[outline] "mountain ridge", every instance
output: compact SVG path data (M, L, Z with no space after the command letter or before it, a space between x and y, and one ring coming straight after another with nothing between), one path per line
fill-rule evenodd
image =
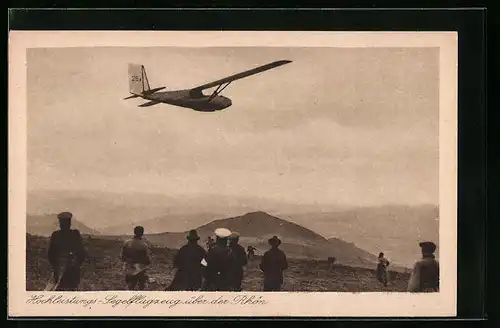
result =
M43 215L27 215L26 224L26 232L33 235L42 236L50 236L55 231L59 229L57 214L47 214ZM76 229L80 231L81 234L88 235L94 235L98 236L102 233L96 229L89 227L83 223L76 219L71 219L71 225L72 229Z
M290 258L326 259L330 257L335 257L338 263L364 267L372 267L377 261L376 256L368 252L340 239L332 242L315 232L297 224L279 218L262 211L255 211L239 216L222 219L218 219L196 228L202 244L210 236L214 235L215 229L223 227L240 234L240 242L244 247L251 245L257 248L260 254L269 248L267 240L276 234L282 241L281 247ZM150 242L155 245L172 249L178 249L186 243L186 237L188 230L181 232L167 232L152 234L146 234L145 238ZM112 236L108 235L101 238L125 240L131 236Z
M200 213L210 213L223 217L261 210L280 216L291 214L301 216L320 213L339 213L366 208L371 209L394 207L400 207L419 208L423 206L437 206L432 204L382 204L378 205L316 204L298 204L267 199L262 197L245 197L221 195L198 195L186 196L141 192L128 192L124 193L90 190L79 191L51 190L29 190L27 201L27 212L31 215L36 215L61 211L60 208L71 208L73 213L84 223L95 227L100 230L119 225L123 222L137 222L170 215L177 217L185 215L193 216Z

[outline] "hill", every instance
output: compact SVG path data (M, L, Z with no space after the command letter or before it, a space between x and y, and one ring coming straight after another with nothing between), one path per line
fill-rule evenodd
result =
M44 215L27 215L26 228L27 233L35 235L44 236L50 236L54 231L59 229L59 225L57 217L57 214L48 214ZM81 234L90 235L99 235L100 232L87 226L81 222L76 219L72 219L72 228L79 230Z
M184 231L184 227L197 226L219 217L220 215L211 213L181 214L171 213L171 214L159 216L152 219L140 220L133 220L130 222L123 222L116 225L108 226L101 230L104 233L108 235L123 235L132 233L134 227L138 225L145 227L148 234L153 234L162 233L166 231L174 232L175 231Z
M376 256L340 239L328 240L322 236L304 227L270 215L262 211L258 211L235 217L216 220L196 228L203 244L209 236L213 236L215 229L223 227L240 233L240 242L244 247L251 245L257 248L260 255L269 248L267 240L276 234L282 241L281 249L285 251L289 258L326 259L332 256L336 258L338 263L355 266L372 267L377 260ZM153 244L163 247L177 249L186 243L186 232L168 232L156 234L147 234L146 238ZM103 238L124 240L130 236L103 236Z
M439 243L439 208L434 205L406 206L402 205L386 205L384 206L347 209L329 212L292 213L279 215L285 219L307 227L316 231L320 231L326 237L337 237L354 242L357 246L374 254L384 252L392 262L397 263L403 266L411 267L416 259L420 257L419 241L430 240Z
M289 269L284 273L283 291L309 291L364 292L405 292L409 275L404 273L390 272L390 281L388 287L382 287L376 279L374 270L338 265L330 269L329 264L323 260L289 259ZM105 240L95 237L86 237L84 243L89 255L82 268L81 290L88 291L98 291L125 290L125 284L120 257L121 242L114 240ZM26 253L26 291L38 291L43 290L51 274L50 266L46 258L48 243L48 238L39 236L26 235L27 244ZM172 260L176 253L176 250L154 247L152 251L152 259L154 264L148 273L150 277L155 278L156 282L147 285L147 290L163 290L173 280ZM258 268L259 260L258 256L245 267L243 286L243 291L262 291L262 274Z

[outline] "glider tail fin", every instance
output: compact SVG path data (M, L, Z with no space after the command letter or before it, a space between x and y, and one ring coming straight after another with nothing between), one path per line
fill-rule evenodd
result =
M129 64L128 68L129 86L129 90L131 94L136 95L141 95L150 91L150 87L149 83L144 66L136 64Z

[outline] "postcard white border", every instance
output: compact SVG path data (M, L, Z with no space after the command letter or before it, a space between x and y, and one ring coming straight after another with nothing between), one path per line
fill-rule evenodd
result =
M457 257L457 91L458 51L458 34L454 32L296 32L282 31L276 32L202 31L13 31L9 35L9 137L8 284L8 316L252 316L399 316L456 316ZM171 308L167 305L153 304L144 308L138 304L112 306L102 304L93 304L89 306L70 304L63 305L26 303L34 295L59 295L61 293L27 292L25 283L26 181L26 49L40 47L91 47L95 46L142 47L175 46L216 47L266 46L281 47L440 47L439 178L440 216L439 229L441 273L441 289L439 293L427 294L391 293L343 293L327 292L271 293L247 292L238 294L262 296L268 304L181 305ZM203 295L211 299L221 296L231 300L235 293L143 292L147 297L166 299L178 297L189 298L194 295ZM112 294L124 298L130 298L134 292L89 292L65 293L65 297L69 296L88 299L105 297Z

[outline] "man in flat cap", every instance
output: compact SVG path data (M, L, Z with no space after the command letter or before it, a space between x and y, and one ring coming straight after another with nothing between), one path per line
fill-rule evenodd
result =
M230 291L229 273L230 259L228 245L228 238L231 234L230 230L223 228L219 228L215 230L216 239L214 247L208 252L206 261L207 263L204 290L213 291Z
M265 252L263 256L260 265L260 269L264 272L264 276L263 291L280 291L283 283L283 271L287 269L288 265L286 256L284 252L278 248L282 241L276 236L274 236L267 241L271 245L271 249Z
M86 252L84 248L82 237L78 229L71 229L71 224L72 214L69 212L63 212L57 215L59 222L60 230L54 231L51 236L48 251L48 259L53 269L53 275L51 280L46 289L48 290L67 291L76 291L80 283L80 274L81 266L86 257Z
M167 290L174 290L195 291L201 289L202 284L203 270L202 260L206 258L206 252L198 243L199 237L196 230L190 230L187 236L187 244L181 247L174 259L173 265L177 268L177 271L173 281Z
M243 278L243 268L247 263L247 259L246 255L245 250L239 243L239 234L236 232L232 232L229 238L230 267L229 268L230 288L234 291L240 291L242 290L241 286Z
M422 254L422 258L415 263L409 280L408 289L409 292L435 292L439 291L439 264L435 257L434 253L436 249L436 245L432 242L423 242L418 245L421 247Z
M151 263L150 251L147 243L143 240L144 230L143 226L136 226L134 229L134 237L124 242L122 247L121 258L124 263L125 281L129 290L136 290L136 286L138 290L144 290L147 280L147 276L146 271Z

